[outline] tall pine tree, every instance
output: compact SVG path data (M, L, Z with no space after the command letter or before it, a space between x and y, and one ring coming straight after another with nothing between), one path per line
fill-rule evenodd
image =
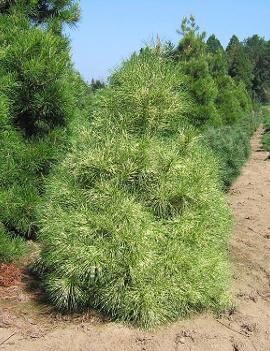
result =
M180 61L187 78L187 88L193 100L193 107L188 117L190 118L195 125L200 126L207 124L219 125L221 122L215 105L215 101L218 93L216 84L210 72L209 57L205 40L205 33L200 33L193 16L189 18L184 18L181 25L181 31L177 32L182 35L182 39L180 41L176 50L176 57L178 61Z
M241 106L240 99L237 98L240 92L249 99L246 89L232 78L228 74L228 62L225 51L219 40L217 39L215 35L211 35L208 39L206 43L209 54L210 69L211 73L215 80L218 89L218 93L215 101L219 116L221 117L223 124L233 124L242 116L244 112L247 112L245 108Z
M243 46L240 42L237 36L233 35L226 49L229 65L229 74L235 81L239 83L239 82L243 81L248 91L251 93L253 73L252 75L253 67L249 59L246 54Z
M217 76L221 74L227 74L228 72L228 63L225 51L223 47L217 37L213 34L208 38L208 39L206 43L207 47L207 51L211 54L210 59L210 67L211 73L215 76Z
M252 85L253 97L257 100L266 103L269 101L270 97L270 42L261 37L257 35L247 38L244 43L245 50L247 54L253 65L253 74Z

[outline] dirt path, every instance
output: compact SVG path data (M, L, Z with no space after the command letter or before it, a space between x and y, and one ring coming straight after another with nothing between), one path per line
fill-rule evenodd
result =
M12 302L16 298L17 303L13 310L10 303L1 303L0 318L0 350L7 351L124 351L132 350L139 351L152 351L156 350L165 351L185 351L189 350L206 351L212 350L221 351L247 351L251 350L262 351L270 350L270 196L270 160L267 160L268 154L260 149L260 142L262 129L259 129L252 141L253 152L240 177L233 186L228 196L236 218L236 228L230 247L234 272L233 293L236 309L218 319L208 314L196 316L186 321L180 322L153 332L144 332L109 322L100 321L98 317L91 315L84 316L70 321L59 320L46 312L33 312L33 302L29 302L25 296L18 293L15 288ZM24 306L19 311L17 306Z

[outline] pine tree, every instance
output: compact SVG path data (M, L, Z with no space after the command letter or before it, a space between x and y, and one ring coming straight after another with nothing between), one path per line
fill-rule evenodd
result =
M0 1L0 13L5 14L10 14L16 12L22 13L28 17L34 25L46 24L53 30L57 33L61 33L64 25L74 25L79 20L80 14L79 4L78 1L72 0L5 0Z
M249 58L253 65L253 74L252 87L253 95L255 99L265 103L269 102L270 96L270 42L262 38L257 35L255 35L246 39L244 43L245 50Z
M79 96L84 89L73 69L70 57L68 40L41 26L33 26L31 19L20 11L18 6L22 4L18 2L12 6L10 1L10 11L0 14L0 25L1 29L0 42L1 49L0 66L0 99L6 99L7 110L1 110L1 116L7 117L0 119L0 221L5 227L6 231L26 236L35 236L37 227L35 219L35 206L40 201L43 190L44 180L51 168L63 155L68 143L68 133L70 124L77 116L77 109Z
M57 308L63 311L77 311L83 308L96 307L117 319L134 323L142 327L153 327L203 308L223 309L227 302L226 290L227 278L227 235L230 230L230 216L217 184L219 180L217 161L207 148L203 147L191 127L185 127L183 112L189 107L186 100L186 93L181 85L183 77L180 67L162 60L155 49L132 55L110 79L108 86L94 96L93 123L82 125L74 139L72 150L50 178L44 203L39 211L42 227L40 234L42 249L43 282L48 297Z
M209 53L209 61L210 69L211 73L215 80L218 89L218 93L215 102L218 113L221 119L223 124L230 125L238 121L243 115L248 110L245 104L242 108L241 102L243 97L248 95L247 94L245 87L232 79L228 74L228 63L225 51L220 42L215 36L216 35L211 35L207 41L207 50ZM237 96L241 93L242 98L238 99ZM250 99L247 97L248 101Z
M248 91L251 92L253 75L252 74L253 67L249 59L246 54L243 46L240 42L237 36L233 35L226 49L229 65L229 73L232 78L237 82L243 81Z
M220 52L218 51L224 52L224 49L218 38L213 34L207 39L207 43L206 41L208 51L214 54L215 53Z
M206 33L200 33L193 16L192 15L189 19L185 17L181 25L181 31L177 32L183 36L176 50L176 59L180 62L187 77L187 88L193 100L193 108L188 117L197 126L202 126L208 123L215 125L219 125L221 122L219 118L215 104L215 100L217 96L217 86L210 72L209 60L209 56L205 40Z
M225 51L223 47L217 37L213 34L208 39L206 43L207 47L207 52L210 53L209 60L211 74L215 77L222 74L223 75L228 73L228 63Z
M216 83L218 87L218 94L215 102L218 110L219 115L222 119L222 123L226 125L231 125L238 121L243 115L243 111L241 107L240 103L237 97L238 90L238 86L236 82L227 74L222 74L216 77Z
M90 87L91 91L95 93L96 91L105 87L105 83L98 79L97 80L93 79L91 81Z

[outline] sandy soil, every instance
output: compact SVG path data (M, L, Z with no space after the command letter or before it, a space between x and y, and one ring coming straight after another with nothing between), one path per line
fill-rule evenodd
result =
M261 150L260 145L262 130L260 128L252 139L252 147L253 151L250 159L244 168L242 174L232 187L228 197L236 218L236 228L230 244L230 250L233 264L234 274L232 293L236 305L235 309L218 318L210 314L200 315L151 332L145 332L107 321L92 313L65 318L54 314L47 307L36 302L35 291L25 293L24 285L0 289L0 349L4 351L108 351L133 350L137 351L172 350L177 351L188 350L207 351L211 350L222 351L265 351L270 350L270 201L270 161L267 153Z

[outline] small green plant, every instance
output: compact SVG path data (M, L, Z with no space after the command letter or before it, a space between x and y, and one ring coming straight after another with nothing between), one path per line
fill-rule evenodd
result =
M263 147L266 151L270 151L270 115L269 106L265 106L264 108L263 106L263 122L265 130L264 135L262 141Z

